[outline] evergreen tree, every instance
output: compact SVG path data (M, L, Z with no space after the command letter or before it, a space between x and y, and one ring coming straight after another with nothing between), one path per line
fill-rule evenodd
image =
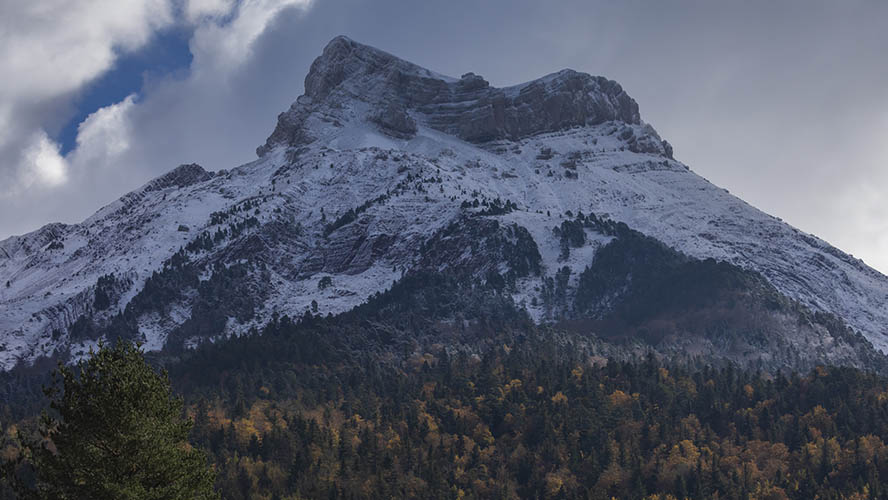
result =
M182 400L172 396L167 373L158 374L146 363L138 346L123 341L113 348L102 344L89 359L80 361L74 369L62 365L53 373L53 384L44 391L50 399L51 413L44 412L42 419L42 440L26 444L19 458L19 470L33 470L32 480L20 480L20 476L13 475L13 485L21 499L165 500L176 499L218 499L213 487L215 472L207 467L207 460L203 452L190 447L187 442L191 421L183 418Z

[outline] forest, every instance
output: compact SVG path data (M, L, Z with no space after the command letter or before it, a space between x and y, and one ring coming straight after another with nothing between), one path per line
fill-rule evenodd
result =
M368 364L360 369L340 365L298 366L272 373L240 372L213 391L194 391L187 409L195 421L192 442L208 451L218 471L217 483L225 498L711 498L886 498L879 478L888 475L888 393L883 379L850 369L820 368L803 377L794 375L770 377L728 368L694 370L661 364L652 358L637 362L612 361L594 365L564 358L539 340L502 346L484 357L430 353L412 359L407 374Z
M881 478L888 476L888 381L877 372L822 366L805 373L762 371L699 357L667 358L625 342L622 346L552 327L535 325L505 294L439 274L408 274L390 289L352 311L333 317L314 316L309 310L301 318L277 317L259 332L185 350L175 347L143 355L153 366L167 370L173 391L183 398L182 415L193 422L188 437L191 446L205 452L219 492L224 499L437 498L677 499L888 498ZM23 439L36 433L49 360L0 375L1 460L13 460ZM0 500L16 498L6 489L1 490Z
M653 356L627 361L581 358L545 334L519 336L480 355L432 348L395 366L365 355L336 359L318 338L318 332L283 319L258 336L200 349L187 362L169 367L175 390L185 395L185 415L193 421L190 443L206 452L217 474L216 487L226 499L369 498L624 498L675 499L887 498L880 478L888 476L888 384L881 377L852 369L819 367L807 375L754 373L727 365L720 368L663 363ZM33 424L26 418L14 424L4 423L4 459L14 455L17 435ZM305 356L273 355L266 349L277 343L303 351Z

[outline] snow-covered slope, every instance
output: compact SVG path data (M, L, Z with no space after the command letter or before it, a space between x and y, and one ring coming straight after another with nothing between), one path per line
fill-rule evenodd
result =
M542 273L522 276L510 293L538 322L558 319L534 298L558 269L568 265L574 272L567 288L576 287L577 275L612 238L589 230L584 245L565 254L552 228L582 212L621 222L694 258L713 258L761 273L780 292L813 310L834 313L884 352L888 349L888 278L819 239L799 231L718 188L673 159L671 147L641 120L636 103L614 82L567 70L515 87L495 89L474 73L458 79L441 76L340 36L330 43L306 77L306 94L279 117L277 126L255 161L228 171L208 172L196 165L184 165L105 207L79 225L50 224L34 232L0 241L0 368L9 369L19 360L69 351L76 357L100 336L123 324L150 348L161 349L171 333L186 345L260 327L276 315L298 316L311 309L321 314L345 312L385 289L421 263L424 243L469 215L526 229L541 254ZM478 256L467 250L436 263L442 272Z

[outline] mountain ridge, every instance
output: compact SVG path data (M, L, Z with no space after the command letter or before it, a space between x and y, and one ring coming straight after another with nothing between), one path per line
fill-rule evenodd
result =
M458 79L437 74L382 51L340 36L333 39L313 63L305 81L305 94L279 117L277 126L265 144L256 150L259 157L280 143L295 147L308 139L302 126L307 115L334 98L356 99L368 103L373 108L371 120L404 138L409 138L415 131L414 119L418 119L430 127L471 142L482 143L500 139L516 140L534 134L555 131L573 126L595 125L608 121L619 121L631 124L641 124L637 103L614 81L566 69L525 83L503 88L492 87L479 75L467 73Z
M42 355L80 356L99 339L121 334L144 342L149 350L168 348L172 338L180 347L251 332L282 315L337 314L351 310L418 269L467 273L467 286L494 287L540 324L568 319L583 273L615 238L608 226L621 223L696 260L713 259L762 276L775 290L803 308L835 315L860 333L881 352L888 348L888 279L848 255L761 212L706 181L672 158L671 146L642 120L635 103L614 81L566 70L520 85L497 90L472 72L458 79L439 75L380 51L337 36L314 63L306 79L306 92L283 114L253 163L212 173L195 164L181 166L104 207L81 224L50 224L32 233L0 242L0 313L0 365L4 369ZM773 337L815 360L854 364L870 355L855 347L849 358L842 336L813 326L815 348L796 341L814 316L789 310ZM454 247L446 242L463 232L477 236ZM750 347L752 359L767 359L765 350ZM540 258L528 260L530 241ZM441 246L438 253L426 251L431 241ZM601 334L588 327L583 335Z

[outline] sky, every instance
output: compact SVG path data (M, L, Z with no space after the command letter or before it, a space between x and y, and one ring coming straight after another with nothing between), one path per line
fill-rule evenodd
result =
M617 80L639 104L642 118L674 146L675 156L703 176L759 208L824 239L888 274L888 15L888 1L769 0L729 1L429 0L0 0L0 238L31 231L51 221L78 222L113 200L182 163L196 162L210 170L230 168L255 159L255 150L273 130L277 116L301 94L308 67L330 39L340 33L446 75L476 72L496 86L515 85L567 67Z

